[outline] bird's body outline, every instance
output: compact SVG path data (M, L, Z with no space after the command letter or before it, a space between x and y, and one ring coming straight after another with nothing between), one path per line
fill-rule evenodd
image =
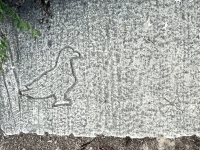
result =
M55 100L53 104L53 107L64 105L66 105L70 106L71 104L71 100L69 99L67 99L68 103L65 103L64 99L66 99L66 94L74 87L77 82L77 77L76 77L73 65L73 60L80 57L81 56L79 52L74 50L72 47L67 45L68 46L63 47L58 53L58 55L56 59L55 65L51 68L45 71L35 78L30 82L24 85L24 87L27 89L20 90L19 93L21 93L22 96L26 96L27 98L38 99L45 99L53 97ZM69 59L69 66L71 71L72 77L74 80L74 82L64 91L66 92L61 93L63 98L63 101L58 101L58 97L62 96L60 95L59 95L54 92L48 95L48 94L43 97L39 96L40 97L32 96L30 95L32 94L23 94L25 93L34 89L35 88L30 88L33 84L37 82L46 75L48 75L48 73L53 71L54 70L58 67L58 62L61 54L64 49L71 49L73 52L74 55L75 53L77 57L73 57Z

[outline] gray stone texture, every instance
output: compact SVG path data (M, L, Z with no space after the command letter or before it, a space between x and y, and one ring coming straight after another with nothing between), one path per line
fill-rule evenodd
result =
M4 66L6 73L1 73L0 88L1 128L8 134L15 134L21 132L43 134L47 131L51 134L68 135L72 133L77 136L93 136L100 134L118 136L142 137L149 136L156 137L161 134L167 137L172 137L195 134L199 136L200 128L200 53L199 49L200 11L200 1L196 0L92 0L52 0L50 9L53 17L48 16L44 17L40 8L31 0L18 9L20 15L25 21L30 21L33 26L40 30L40 38L34 39L29 35L20 33L14 28L12 23L5 24L3 29L10 39L10 58Z

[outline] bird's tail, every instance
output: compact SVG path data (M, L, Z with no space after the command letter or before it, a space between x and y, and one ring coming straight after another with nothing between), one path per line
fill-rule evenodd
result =
M26 86L22 86L19 90L19 95L23 96L21 95L27 95L25 93L27 92L25 91L31 90Z

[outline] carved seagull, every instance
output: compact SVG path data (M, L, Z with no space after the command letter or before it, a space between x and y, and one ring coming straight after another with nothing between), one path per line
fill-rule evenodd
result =
M71 105L71 100L66 97L66 95L75 85L77 81L73 66L73 60L79 58L80 58L80 53L76 51L71 47L70 46L66 46L60 50L56 59L56 62L54 66L50 69L42 73L37 77L34 79L29 83L25 85L25 88L19 91L20 95L35 99L46 99L52 97L56 100L53 104L53 107L65 105Z

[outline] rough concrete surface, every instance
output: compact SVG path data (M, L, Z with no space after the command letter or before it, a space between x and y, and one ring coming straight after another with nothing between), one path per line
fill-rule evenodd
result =
M90 136L94 137L99 134L122 137L129 136L133 138L156 137L161 134L167 137L176 137L196 134L199 135L200 129L200 107L199 91L200 69L199 36L200 23L199 19L200 15L199 11L200 1L192 0L175 1L171 0L129 0L125 1L119 0L52 0L49 8L44 8L32 0L24 2L17 10L24 20L30 21L32 25L40 31L40 38L35 39L28 35L20 33L14 28L12 23L5 24L2 30L10 37L9 48L9 61L4 65L5 71L0 77L0 93L1 127L5 133L10 135L22 132L27 133L36 133L42 135L46 132L59 135L68 135L72 133L76 136ZM174 145L170 140L163 143ZM164 139L160 138L160 148Z

